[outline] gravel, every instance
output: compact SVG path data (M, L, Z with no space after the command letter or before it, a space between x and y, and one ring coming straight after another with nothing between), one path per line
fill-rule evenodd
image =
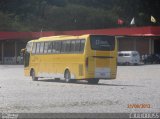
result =
M22 65L0 65L0 112L19 113L118 113L149 112L160 112L160 65L152 65L130 66L118 66L117 79L113 80L100 80L99 85L90 85L85 81L79 81L76 83L66 83L63 81L56 82L55 80L47 79L41 79L38 81L32 81L30 77L24 77ZM128 104L149 104L152 108L128 108Z

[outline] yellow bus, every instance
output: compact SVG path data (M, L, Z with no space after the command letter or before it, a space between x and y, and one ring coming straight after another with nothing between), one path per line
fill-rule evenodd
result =
M115 36L99 35L92 35L88 34L88 35L75 36L71 36L65 35L57 36L43 37L36 40L32 40L28 42L24 51L24 70L25 76L31 76L34 81L38 80L38 78L45 78L62 79L66 81L67 82L71 82L75 80L86 80L89 82L87 83L96 84L99 82L99 79L114 79L116 78L117 68L117 42Z

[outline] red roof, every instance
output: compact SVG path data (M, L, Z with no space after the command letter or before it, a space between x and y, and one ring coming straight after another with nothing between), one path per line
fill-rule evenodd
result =
M160 27L158 26L149 26L147 27L135 27L121 28L117 28L103 29L87 30L81 30L65 31L53 31L37 32L0 32L0 40L12 40L16 39L18 40L25 39L29 39L29 40L38 38L43 36L47 36L62 35L74 35L91 34L100 34L113 35L117 35L138 36L160 36Z

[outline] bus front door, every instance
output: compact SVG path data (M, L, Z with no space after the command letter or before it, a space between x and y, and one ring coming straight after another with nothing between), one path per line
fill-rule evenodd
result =
M30 57L30 53L26 51L24 55L24 66L25 68L29 66Z

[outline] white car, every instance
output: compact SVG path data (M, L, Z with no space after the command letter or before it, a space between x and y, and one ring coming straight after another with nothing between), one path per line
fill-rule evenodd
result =
M121 51L119 52L118 53L118 64L132 65L136 65L140 64L140 56L138 52L139 51Z

